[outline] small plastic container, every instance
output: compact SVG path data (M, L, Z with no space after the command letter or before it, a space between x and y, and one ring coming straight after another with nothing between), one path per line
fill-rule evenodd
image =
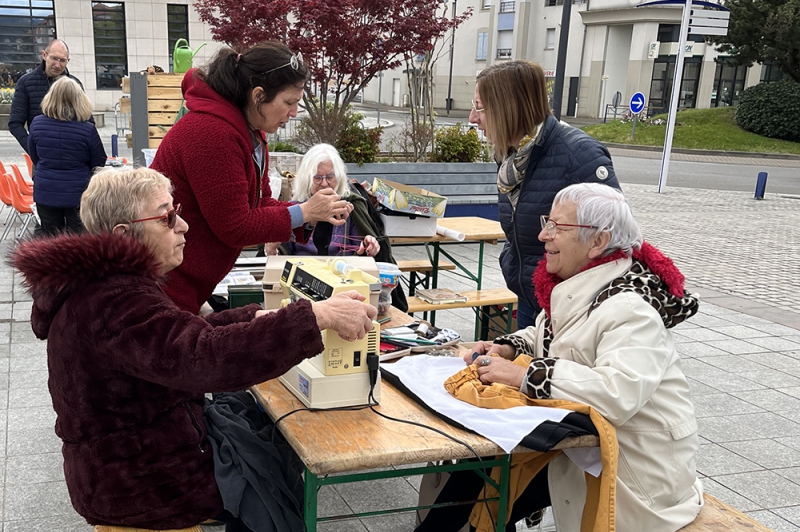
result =
M156 154L157 149L150 149L146 148L141 150L144 155L145 159L145 166L149 168Z
M392 263L376 262L378 268L381 285L381 290L378 302L378 311L380 315L385 315L389 310L392 304L392 300L391 293L398 284L402 273L397 265Z

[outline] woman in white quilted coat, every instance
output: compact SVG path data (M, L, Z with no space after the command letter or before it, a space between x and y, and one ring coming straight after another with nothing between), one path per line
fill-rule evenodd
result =
M556 196L549 217L542 217L542 229L537 238L545 243L546 256L534 274L537 298L544 309L532 327L475 346L478 357L466 357L467 363L476 363L481 381L507 383L534 398L564 399L593 406L615 427L619 445L616 510L617 532L674 532L694 520L703 506L702 485L696 474L695 457L699 444L694 408L689 388L669 329L697 312L698 300L683 290L684 278L669 258L644 241L622 193L602 184L578 184L565 188ZM557 532L579 532L586 491L584 472L562 453L531 481L522 500L530 513L552 504ZM527 368L510 363L520 353L535 357ZM523 510L515 506L514 515Z

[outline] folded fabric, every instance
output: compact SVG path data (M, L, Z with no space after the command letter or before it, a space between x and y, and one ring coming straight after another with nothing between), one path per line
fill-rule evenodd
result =
M505 409L522 405L558 408L588 414L598 432L601 452L602 470L599 478L585 472L587 491L581 525L581 532L615 532L615 509L618 450L615 428L590 406L570 401L549 399L543 400L532 399L515 388L495 383L488 385L479 380L476 366L471 365L452 376L445 383L445 388L455 397L470 404L484 408ZM513 454L511 460L508 516L514 503L534 477L547 463L560 454L560 449L543 453L534 452ZM490 531L497 514L497 500L487 504L491 515L487 512L487 505L482 502L475 505L469 520L479 531ZM524 354L515 358L515 364L527 367L532 359ZM497 490L487 484L485 492L486 497L497 497ZM500 469L494 468L492 478L499 483Z

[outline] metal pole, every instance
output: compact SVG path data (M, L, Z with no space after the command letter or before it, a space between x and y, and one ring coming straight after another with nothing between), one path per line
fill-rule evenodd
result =
M379 79L379 90L377 106L377 126L380 127L381 100L382 92L382 81L383 73L381 70L378 75Z
M452 34L450 48L450 61L449 70L448 89L446 105L446 110L448 116L452 106L452 101L451 94L453 73L454 51L455 29L456 31L455 24L452 30ZM452 19L455 21L457 5L457 0L453 0Z
M658 193L662 193L667 181L677 110L680 96L685 53L689 23L692 7L692 0L686 0L683 13L679 43L678 54L676 61L666 134L664 149L662 156L662 161L660 177L658 187Z
M561 116L561 108L565 75L567 47L568 43L572 0L563 0L561 26L561 32L559 38L559 46L557 58L555 86L553 96L553 115L560 120Z

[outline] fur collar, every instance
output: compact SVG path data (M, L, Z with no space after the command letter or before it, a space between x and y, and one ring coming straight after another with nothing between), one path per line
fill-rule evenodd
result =
M84 233L79 235L66 235L23 241L11 253L8 262L22 274L24 286L33 298L32 325L38 337L46 338L50 323L67 298L79 288L115 275L132 275L158 281L161 277L157 260L143 243L129 236L108 234L92 235Z
M657 248L647 242L643 242L641 249L634 250L632 256L633 260L643 263L654 274L659 277L670 293L679 298L684 295L684 276L676 267L671 259L665 255ZM552 291L556 285L563 280L557 276L546 271L546 258L540 261L532 277L535 294L540 305L550 318L550 300ZM625 258L625 253L619 249L606 256L596 259L591 262L580 271L585 271L596 266Z

